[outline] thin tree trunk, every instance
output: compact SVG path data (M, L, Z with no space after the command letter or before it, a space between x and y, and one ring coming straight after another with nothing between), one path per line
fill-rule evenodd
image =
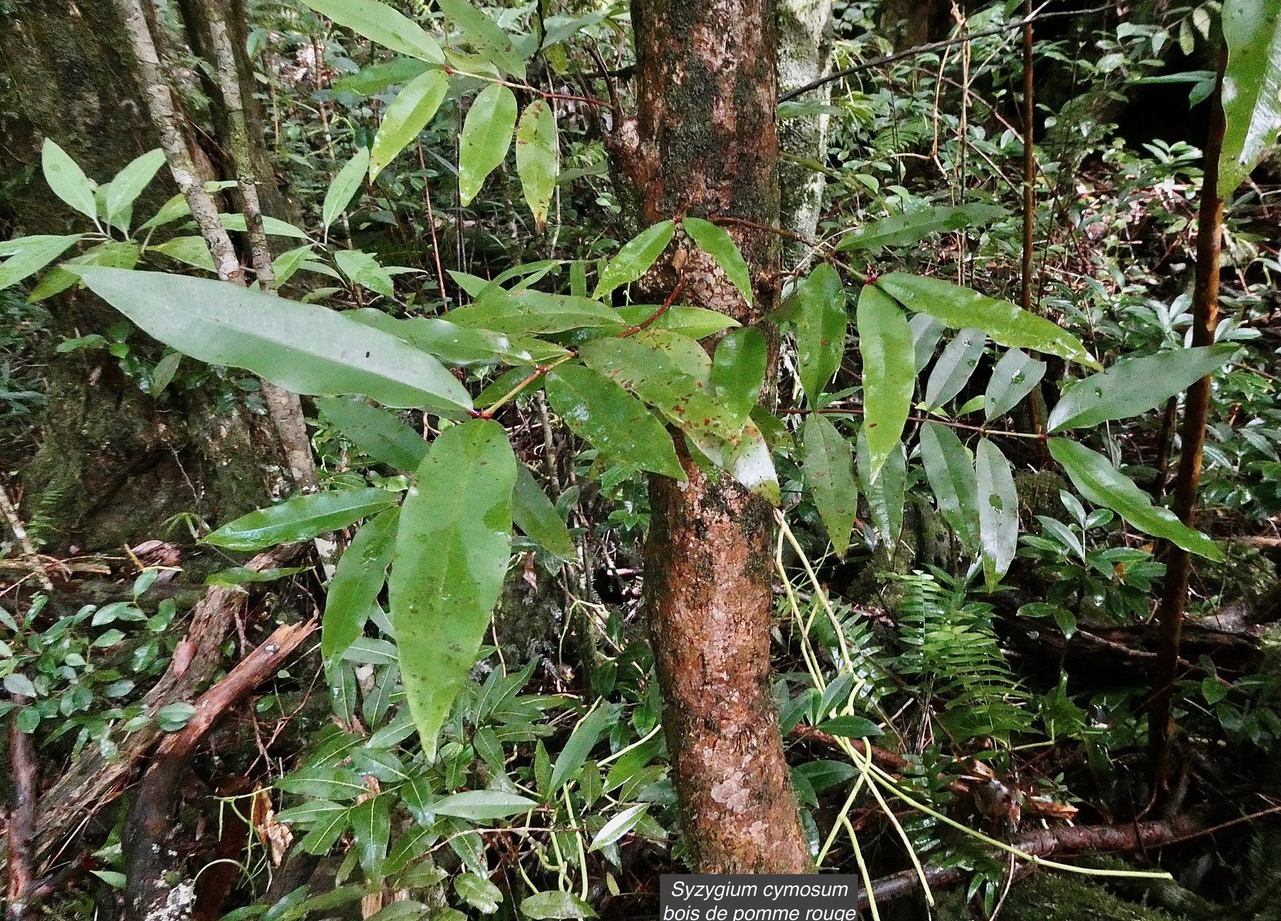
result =
M772 523L770 507L725 476L709 476L682 450L685 484L655 476L650 485L652 524L646 551L646 589L651 633L664 702L664 719L686 840L695 868L707 872L805 872L813 866L790 786L769 679ZM673 0L634 0L632 7L638 62L638 119L620 132L635 145L621 154L640 200L641 218L647 223L678 216L733 217L767 227L778 226L779 206L774 14L770 0L731 0L718 4L694 4ZM709 257L689 246L683 265L655 273L653 284L670 292L680 279L689 303L720 311L744 323L759 322L774 305L779 253L777 235L741 222L729 228L755 275L755 298L751 308Z
M1175 729L1172 707L1192 566L1189 552L1168 542L1166 546L1167 571L1157 612L1159 646L1150 705L1149 729L1155 794L1159 796L1167 789L1170 777ZM1217 182L1225 124L1221 101L1223 62L1215 90L1211 97L1211 120L1204 155L1204 176L1199 205L1196 268L1193 302L1193 347L1212 345L1217 323L1224 205ZM1208 375L1189 387L1184 410L1179 466L1174 489L1174 511L1184 524L1193 528L1210 399L1211 379Z
M781 150L784 159L780 166L781 208L781 226L807 238L815 236L822 205L826 175L821 168L826 158L829 117L826 113L791 117L779 124ZM832 0L775 0L779 37L778 71L780 92L796 89L826 75L830 67ZM826 84L804 99L805 103L828 104L831 98L831 84ZM785 247L787 257L804 255L804 246L789 242Z

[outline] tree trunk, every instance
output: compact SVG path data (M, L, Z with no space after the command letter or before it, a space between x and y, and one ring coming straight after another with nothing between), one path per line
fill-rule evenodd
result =
M821 211L826 176L821 168L826 160L829 116L825 113L790 117L779 125L781 149L784 159L780 167L781 203L781 226L798 234L813 238ZM806 85L828 73L830 63L832 0L776 0L776 13L779 31L779 91L784 92ZM798 101L803 104L829 104L832 86L829 82ZM804 245L793 243L785 247L788 255L804 255Z
M813 866L790 786L770 683L772 508L725 476L705 473L680 445L687 483L654 476L650 484L652 523L644 560L650 628L664 700L664 718L687 845L695 867L702 872L806 872ZM654 282L670 293L679 273L688 303L724 312L743 323L759 322L775 304L779 251L777 234L761 228L778 226L779 206L774 9L769 0L731 0L718 4L685 3L680 0L634 0L632 10L638 61L638 119L622 129L635 145L627 164L646 224L676 216L732 217L744 222L727 225L754 272L755 303L750 307L709 257L689 246L683 265L654 273Z

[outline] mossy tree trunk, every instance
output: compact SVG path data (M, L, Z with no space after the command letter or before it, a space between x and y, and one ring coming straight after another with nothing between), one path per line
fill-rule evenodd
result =
M789 781L770 683L770 637L773 527L772 508L725 476L707 472L682 449L686 483L655 476L649 484L653 519L645 554L647 605L685 838L696 869L706 872L805 872L813 868ZM686 302L725 313L745 324L760 323L774 305L779 261L779 237L767 229L779 221L776 52L774 10L770 0L727 0L714 4L666 0L633 0L632 11L638 62L638 117L622 128L624 159L645 223L681 216L740 219L726 224L753 270L756 294L750 307L711 259L693 247L646 281L653 295L668 296L680 279Z

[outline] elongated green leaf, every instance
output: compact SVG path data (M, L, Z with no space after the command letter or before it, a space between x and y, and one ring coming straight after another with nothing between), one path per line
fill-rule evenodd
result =
M702 219L689 217L682 220L682 227L702 251L710 255L742 295L748 304L752 304L752 286L750 270L741 252L732 237L721 227Z
M627 808L620 812L607 822L593 838L587 851L592 852L614 843L628 834L645 815L648 809L648 804L642 803Z
M313 244L306 244L282 253L273 260L273 275L278 285L283 285L293 277L301 267L311 259L313 251Z
M394 51L437 64L444 63L444 57L439 44L418 25L390 6L375 0L304 0L307 6L337 23L350 29L365 37Z
M546 550L565 560L571 560L575 554L575 548L569 532L555 507L539 485L527 466L519 464L513 502L513 514L514 522L526 536L535 541Z
M853 451L848 441L824 415L812 412L807 418L803 426L801 463L806 483L813 493L815 504L838 556L843 557L849 545L850 536L857 510L858 491L853 469Z
M105 192L105 201L108 222L127 232L133 203L155 176L158 171L165 163L163 150L155 149L137 157L124 167L109 183Z
M746 421L760 396L768 361L768 346L764 335L757 327L747 327L734 330L723 337L717 346L711 371L711 381L715 398L721 402L735 419Z
M666 249L674 234L674 221L668 220L651 225L623 246L602 272L593 296L598 300L603 298L616 288L640 278L657 260Z
M882 465L899 444L910 409L915 379L912 334L907 320L899 306L875 286L863 287L857 306L857 323L860 352L862 356L865 418L863 432L868 448L866 479L870 483L875 483Z
M128 241L109 240L66 261L67 266L96 265L117 268L132 269L140 259L141 250L138 244ZM58 265L44 275L28 297L28 303L35 303L65 290L80 281L79 276Z
M322 416L333 425L360 450L377 462L384 463L400 471L412 471L418 468L428 449L428 445L419 434L386 410L372 406L360 399L338 398L318 398L315 403Z
M278 236L305 240L309 239L305 232L287 222L264 214L263 219L264 233L269 236ZM224 228L230 231L246 233L246 220L244 215L240 213L219 213L219 219Z
M723 314L703 308L675 305L666 309L647 325L646 329L663 329L673 331L694 339L700 339L725 329L740 326L737 321ZM655 316L661 308L655 305L630 305L617 309L617 314L630 326L638 326Z
M733 443L740 433L743 424L726 407L710 396L703 381L690 373L690 368L679 360L679 356L662 348L657 341L643 334L625 338L601 338L584 343L579 354L589 367L635 393L685 431L692 434L706 432Z
M1018 348L1008 350L998 362L994 368L985 393L985 415L988 420L1004 415L1012 409L1040 382L1047 368L1046 364L1031 358Z
M547 794L552 797L567 783L582 766L595 745L616 719L616 715L612 707L602 704L586 716L575 728L555 761Z
M1093 504L1111 509L1136 528L1155 537L1163 538L1192 553L1214 560L1222 560L1222 553L1212 540L1203 533L1187 527L1169 510L1153 504L1149 495L1116 469L1105 457L1076 442L1061 438L1050 438L1048 444L1051 455L1064 469L1081 495Z
M322 205L322 225L326 230L343 212L359 189L369 167L370 159L370 150L363 146L358 148L354 156L343 167L334 178L328 189Z
M76 210L97 222L97 207L95 197L96 184L91 181L76 162L51 139L46 137L42 149L42 167L45 180L57 197Z
M326 532L342 528L390 507L396 503L398 494L377 488L359 488L298 495L278 505L253 511L218 529L204 538L202 542L234 550L256 551L283 543L308 540Z
M366 163L371 182L406 146L412 143L436 113L448 90L449 79L443 70L432 68L416 77L400 91L388 107L376 134Z
M448 320L456 325L512 335L531 334L550 334L579 328L620 329L626 324L618 312L594 300L525 289L513 291L496 288L487 291L473 304L450 311Z
M979 494L975 468L968 452L951 428L929 421L920 429L921 455L928 481L938 503L940 512L944 519L957 533L963 545L973 551L979 551Z
M1109 369L1069 385L1052 411L1047 424L1050 432L1095 426L1106 421L1134 416L1159 406L1197 381L1221 367L1238 351L1238 346L1225 345L1164 351L1154 355L1120 361Z
M559 172L559 154L555 113L545 100L538 99L528 105L520 117L515 136L516 165L524 196L534 216L536 225L540 230L544 227Z
M781 493L769 445L755 422L748 420L733 440L726 440L704 429L694 429L688 432L690 440L714 465L730 474L734 479L750 491L776 506L780 503Z
M1005 209L995 205L972 204L958 207L939 206L926 208L882 219L863 226L842 238L837 247L839 251L909 245L935 233L982 227L1006 215Z
M818 266L798 285L785 310L795 306L795 314L791 321L796 339L799 379L811 406L818 407L821 394L839 368L844 353L847 328L844 287L836 270L824 262Z
M533 921L545 921L545 919L583 919L596 917L595 911L585 902L572 893L558 890L550 890L533 894L523 899L520 907L521 915Z
M359 529L339 561L328 589L322 623L321 648L323 660L327 663L343 654L362 633L369 611L376 602L385 580L387 567L390 563L399 519L399 509L390 508L371 519Z
M390 407L427 407L457 417L471 408L470 397L460 383L434 358L385 333L367 327L321 306L302 304L213 280L102 268L76 268L88 286L151 335L186 354L208 363L245 368L293 392L318 395L362 393Z
M429 804L428 810L436 815L456 817L475 822L483 822L497 820L527 812L538 807L538 803L524 796L493 790L463 791L443 797Z
M429 353L447 364L462 367L490 366L505 362L515 364L545 364L569 354L562 347L530 337L516 336L463 326L437 317L413 317L398 319L377 308L362 308L344 312L344 316L394 335L415 347Z
M919 313L912 317L909 323L912 332L914 353L914 366L916 373L922 372L934 357L935 350L947 327L942 322L927 314Z
M0 289L13 285L45 267L82 238L80 234L62 236L54 235L36 235L16 238L0 243L0 256L6 256L6 260L0 267Z
M480 191L485 179L503 160L511 143L517 116L517 102L511 90L499 84L489 84L477 96L467 114L460 138L458 182L462 205L468 205Z
M963 388L973 374L983 353L985 337L981 330L967 329L962 331L944 349L935 365L926 387L925 401L928 408L934 409L953 399Z
M1023 310L1010 302L987 297L969 289L960 287L938 279L926 278L906 273L893 273L881 277L876 286L912 311L928 313L954 329L975 328L982 330L994 341L1005 346L1031 349L1073 360L1094 368L1101 367L1073 335L1049 320Z
M568 364L549 373L546 384L546 392L551 405L573 432L610 458L637 468L683 480L684 474L677 457L672 439L659 420L640 402L612 381L589 368Z
M335 264L352 284L357 284L388 298L394 298L394 283L392 278L374 256L358 250L337 250L333 254Z
M1218 193L1225 200L1246 179L1268 149L1276 142L1281 125L1281 4L1276 0L1225 0L1222 10L1222 30L1228 49L1228 59L1223 79L1222 98L1225 120L1225 132L1219 168Z
M871 454L864 429L859 435L856 458L856 465L862 491L867 500L873 524L880 538L893 552L902 531L904 507L906 496L906 457L901 443L895 445L882 464L879 476L873 481L870 476L871 464Z
M979 532L985 578L989 588L995 586L1006 573L1014 558L1018 542L1018 498L1009 462L992 442L985 438L979 441L975 462L978 494Z
M500 70L521 79L525 78L524 57L514 51L511 37L493 20L466 0L437 0L438 5L449 21L459 28L465 40L483 57Z
M385 796L375 796L357 805L351 810L350 819L355 844L362 868L373 877L377 878L376 869L386 854L390 831L389 799Z
M372 65L338 79L333 85L334 92L349 93L361 96L370 96L381 92L390 86L409 82L424 72L430 65L421 59L400 57L393 60Z
M162 243L148 247L148 251L163 254L177 261L212 273L217 270L206 242L202 236L189 235L172 238Z
M518 466L502 427L491 420L476 420L446 428L431 446L402 508L389 587L391 614L408 702L427 757L434 758L440 729L474 662L499 595L510 555L513 493Z

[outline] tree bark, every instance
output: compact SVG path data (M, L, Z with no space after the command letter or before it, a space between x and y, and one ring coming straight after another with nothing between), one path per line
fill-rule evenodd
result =
M814 867L790 786L769 680L770 658L772 508L724 475L706 473L677 441L687 482L655 477L650 480L652 523L644 560L649 621L664 702L664 719L686 841L695 867L702 872L806 872ZM633 0L632 11L638 62L638 118L622 128L620 146L633 145L623 157L637 194L644 223L682 216L739 218L729 229L754 272L755 296L750 307L708 255L687 246L685 260L654 273L647 285L671 290L680 280L688 303L726 313L744 324L758 323L774 305L779 253L776 228L779 216L774 9L769 0L730 0L712 5L671 0Z
M826 158L829 116L825 114L792 116L779 124L781 150L785 160L780 165L781 209L781 226L805 237L814 237L821 211L826 175L812 163L823 165ZM830 66L832 0L775 0L779 35L779 89L784 92L804 86L826 75ZM831 97L831 84L825 84L804 99L803 103L829 104ZM793 242L784 246L788 256L803 255L805 247Z

